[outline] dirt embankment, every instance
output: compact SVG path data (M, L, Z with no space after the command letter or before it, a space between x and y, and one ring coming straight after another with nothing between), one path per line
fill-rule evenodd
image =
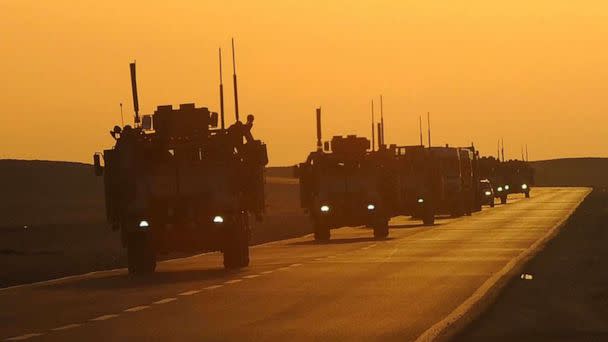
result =
M608 174L608 158L565 158L563 159L557 159L531 162L532 166L535 170L536 174L536 186L577 186L600 187L608 187L608 177L605 176Z
M604 189L596 189L581 205L563 228L558 236L549 242L545 249L541 252L523 268L523 273L531 275L531 279L513 278L494 303L478 320L474 322L461 334L453 339L460 341L608 341L608 275L606 268L608 261L608 192Z
M120 237L118 233L111 231L105 222L105 210L102 179L94 176L91 165L76 163L37 161L0 160L0 186L3 190L3 195L0 199L0 281L0 287L111 268L121 267L126 264L126 256L120 245ZM267 213L264 222L254 224L253 244L302 235L310 232L310 225L299 205L298 183L296 179L288 178L286 169L276 171L271 168L268 173L266 191Z

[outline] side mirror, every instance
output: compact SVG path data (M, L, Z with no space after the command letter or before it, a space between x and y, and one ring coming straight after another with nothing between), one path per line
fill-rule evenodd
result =
M150 115L144 115L142 118L142 126L143 130L152 130L152 124L153 126L152 120L152 116Z
M299 178L300 176L300 174L299 165L294 165L292 169L292 174L294 178Z
M216 112L211 112L210 115L210 121L209 125L212 127L217 127L218 125L218 113Z
M95 175L98 176L102 176L103 174L103 168L101 165L100 155L99 153L95 153L93 157Z

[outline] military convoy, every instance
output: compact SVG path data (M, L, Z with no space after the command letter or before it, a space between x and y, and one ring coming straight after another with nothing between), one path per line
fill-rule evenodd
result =
M239 119L236 71L233 46L235 122L227 128L225 122L220 49L220 114L190 103L175 108L170 105L158 106L152 114L140 117L135 64L130 65L134 111L134 126L115 126L110 133L116 142L114 147L94 155L95 173L104 177L107 219L113 230L120 231L123 245L127 250L129 272L136 274L154 272L158 255L177 252L222 251L224 258L224 266L229 269L249 265L249 243L251 235L251 220L262 218L265 209L264 170L268 162L266 145L252 136L253 116L249 115L245 124ZM480 156L475 147L426 146L421 145L405 146L387 145L384 140L384 119L378 125L378 149L374 140L374 124L372 118L372 141L355 135L335 136L329 141L323 142L321 132L321 108L316 111L317 133L316 150L293 169L300 186L300 202L311 218L315 241L329 241L332 228L347 226L370 226L375 238L382 239L389 236L389 220L396 216L411 216L422 221L423 225L432 226L437 215L463 216L481 210L482 205L494 206L494 198L506 204L508 194L522 193L528 198L534 181L534 170L524 161L501 161L497 158Z
M225 268L237 268L249 265L250 220L262 217L264 209L264 168L268 161L265 143L252 138L251 131L253 116L249 116L246 124L240 122L237 111L235 123L226 129L223 110L218 123L218 114L205 107L197 107L193 104L182 104L177 109L170 105L158 106L153 114L140 117L134 63L131 63L131 74L136 126L115 127L111 134L117 140L114 147L94 156L94 163L97 174L104 177L107 218L113 230L120 231L123 246L127 248L129 272L134 274L154 272L158 255L174 252L223 251Z

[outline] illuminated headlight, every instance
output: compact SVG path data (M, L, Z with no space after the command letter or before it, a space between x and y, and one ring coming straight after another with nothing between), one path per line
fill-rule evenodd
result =
M323 212L328 212L330 211L330 207L327 205L323 205L320 207L320 211Z
M526 189L528 188L527 184L522 184L521 188L525 190Z
M499 186L497 189L498 192L502 192L503 190L503 188Z
M218 215L219 216L214 216L213 221L215 223L219 224L224 222L224 218L223 217Z
M488 196L490 196L492 194L491 191L485 191L485 195Z
M149 222L146 220L141 220L138 225L141 228L148 228L149 226Z
M509 188L509 185L505 185L504 188L505 190L509 190L510 186Z
M368 204L367 207L367 209L371 211L374 210L375 210L375 205L373 204Z
M418 198L417 202L420 203L424 203L424 199L422 198Z

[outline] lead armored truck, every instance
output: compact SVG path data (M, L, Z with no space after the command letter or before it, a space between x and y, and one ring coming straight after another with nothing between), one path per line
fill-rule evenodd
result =
M135 127L115 127L112 133L116 140L115 146L94 157L96 173L104 176L107 219L113 229L121 232L122 244L128 251L128 269L131 274L154 272L158 255L174 252L222 251L226 268L246 267L249 263L250 222L254 217L261 218L264 208L264 168L268 161L266 147L261 141L252 139L250 131L253 117L246 125L238 121L228 128L224 128L222 112L222 127L218 127L218 114L192 104L183 104L176 108L160 105L152 115L144 116L142 125L139 121L134 63L131 68L134 100L136 112Z

